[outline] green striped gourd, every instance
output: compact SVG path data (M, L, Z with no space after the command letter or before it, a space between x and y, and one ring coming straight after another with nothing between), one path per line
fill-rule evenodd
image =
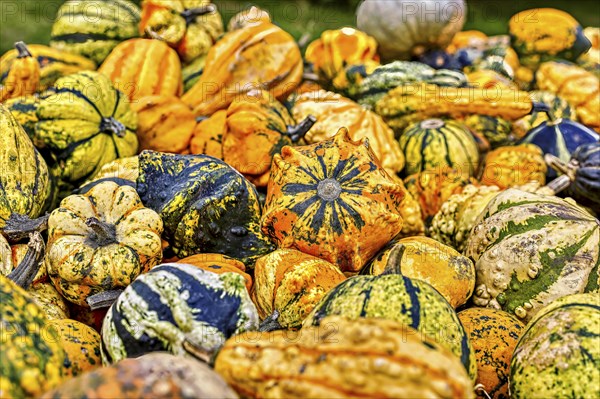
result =
M466 126L476 133L484 137L493 149L502 146L514 144L517 140L517 138L513 133L513 127L510 122L503 118L484 115L473 114L465 118L463 122Z
M446 169L456 169L459 174L474 176L479 164L479 152L477 144L472 134L467 127L453 120L429 119L410 125L398 139L407 160L404 171L405 175L409 175L427 170Z
M466 244L465 254L475 261L477 276L476 289L473 299L475 305L502 309L514 314L521 320L528 321L544 306L561 297L572 294L598 291L600 256L600 221L572 202L553 196L545 196L509 188L493 198L479 217Z
M117 44L124 40L139 36L138 27L141 16L139 7L127 0L99 0L89 1L69 0L60 7L51 31L50 46L56 49L83 56L93 60L98 66Z
M350 319L367 318L381 318L398 321L428 336L460 358L463 365L473 380L475 380L477 372L474 352L463 327L453 308L436 289L426 282L396 274L375 276L354 276L337 285L319 302L305 320L302 326L318 325L326 316L339 315Z
M576 294L560 298L539 311L527 325L517 345L512 358L510 370L509 390L512 398L546 398L553 397L600 398L600 296L596 294Z
M236 273L227 273L219 274L206 271L192 265L179 263L167 263L155 267L147 273L141 275L127 287L108 311L102 325L102 359L105 364L116 362L128 357L136 357L148 352L159 351L169 351L177 355L191 354L213 354L230 336L249 330L257 330L259 317L247 291L244 277Z

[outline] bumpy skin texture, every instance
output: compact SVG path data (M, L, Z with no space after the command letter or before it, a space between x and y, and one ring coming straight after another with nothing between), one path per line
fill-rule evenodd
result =
M464 304L473 293L475 285L475 268L471 261L452 248L427 237L409 237L398 240L393 240L387 245L361 270L361 274L375 275L390 274L397 274L425 281L430 284L455 308Z
M396 322L380 319L367 319L351 320L333 315L322 320L320 326L307 326L297 332L282 331L242 334L227 341L216 359L215 370L242 396L252 398L296 398L319 397L351 398L362 397L393 398L425 397L434 398L474 398L471 382L460 361L447 350L411 328Z
M528 321L544 306L563 296L584 292L598 292L600 256L600 222L580 207L557 197L535 194L513 189L509 189L496 196L480 215L466 245L465 254L474 260L477 273L476 291L473 300L476 305L505 310L516 315L521 320Z
M125 359L117 364L89 372L68 380L62 385L51 391L46 392L42 397L46 399L69 398L88 398L92 399L109 398L122 398L139 399L151 397L158 399L180 399L213 398L238 399L236 393L215 373L206 365L195 360L164 353L152 353L133 359Z
M50 46L53 48L89 58L99 66L117 44L125 40L138 36L138 24L140 20L140 9L133 3L126 0L109 0L100 2L91 7L86 3L75 0L71 0L64 3L59 10L51 31Z
M485 308L469 308L457 313L467 333L474 350L477 362L478 376L476 384L482 384L485 391L494 399L508 399L508 389L509 373L511 358L520 336L524 330L524 326L517 318L506 312L500 310Z
M48 223L49 237L45 261L48 273L58 291L68 300L74 303L85 306L87 297L100 292L127 286L140 274L149 270L162 260L162 251L160 237L163 230L163 224L159 215L151 209L145 208L135 190L128 186L121 186L109 181L96 185L84 195L73 195L64 199L58 208L51 213ZM111 239L107 241L89 224L94 218L104 225Z
M426 282L396 274L375 276L355 276L344 281L328 292L304 321L303 326L318 325L327 316L338 315L352 319L369 318L381 318L398 321L433 339L458 357L474 381L477 374L475 357L467 336L453 308L436 289Z
M224 109L237 97L243 96L252 89L261 89L269 91L277 99L282 100L300 84L303 68L301 55L298 46L292 36L273 24L267 22L248 26L227 33L212 47L208 53L203 74L194 86L182 96L182 100L192 108L197 116L208 116L220 109Z
M511 361L510 384L510 395L515 398L574 397L591 398L600 396L600 348L598 341L600 334L600 299L598 294L577 294L560 298L541 310L527 325L518 343Z
M18 214L35 218L39 216L51 192L50 177L46 163L26 133L8 109L0 104L0 155L0 228L4 227L11 214Z
M75 320L65 318L52 321L50 325L56 329L62 345L66 354L66 359L64 363L64 376L72 378L102 366L101 353L101 338L99 333L92 328L82 323Z
M256 309L246 289L243 277L236 273L217 274L203 270L192 265L180 263L169 263L160 265L139 277L125 289L108 311L102 326L102 357L105 364L116 362L128 357L135 357L148 352L161 351L169 351L177 355L185 355L188 350L186 344L190 343L193 347L211 354L218 350L229 336L258 329L258 317Z
M537 146L532 144L524 143L524 144L500 147L488 153L484 161L484 165L481 175L481 183L487 185L495 185L502 189L508 188L525 184L534 181L543 186L546 182L547 165L544 159L542 150Z
M48 328L49 322L41 308L35 304L28 294L5 277L0 275L0 321L3 327L0 331L0 344L2 351L2 360L0 364L0 398L33 398L38 397L44 392L57 386L63 378L63 364L65 360L65 353L55 330Z
M279 315L277 319L280 326L284 328L296 328L301 326L302 322L324 295L335 286L346 279L343 273L333 264L321 259L293 249L280 249L258 259L254 269L255 283L252 297L262 320L277 311Z
M316 144L296 147L286 146L274 157L262 222L262 230L281 248L293 248L336 264L343 271L358 271L380 248L401 231L402 219L400 212L404 190L382 167L366 142L357 143L350 140L346 129L342 127L333 138Z

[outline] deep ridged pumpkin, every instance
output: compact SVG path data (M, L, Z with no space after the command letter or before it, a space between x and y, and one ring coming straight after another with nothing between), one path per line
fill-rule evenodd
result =
M163 229L162 221L157 213L144 207L135 189L128 186L120 186L113 182L107 181L92 187L86 194L68 196L61 202L60 207L52 211L48 222L49 236L47 254L45 260L48 273L56 288L69 301L83 306L87 305L86 299L94 294L127 286L141 273L146 272L161 261L162 253L160 237Z
M336 93L321 90L301 94L293 98L291 112L296 120L301 120L311 115L315 116L317 121L305 136L306 143L311 144L331 138L340 127L346 127L352 140L368 139L369 144L385 169L392 174L400 172L405 164L404 155L394 137L394 133L377 114L362 107L357 103Z
M178 97L163 95L154 95L139 98L132 103L132 109L138 113L138 122L137 134L139 142L139 150L150 150L175 153L179 153L188 148L196 124L196 120L194 115L187 105L182 102Z
M153 38L158 38L165 41L169 46L175 49L184 63L188 63L199 57L205 56L209 49L223 32L223 23L222 18L214 5L210 4L210 0L178 0L165 2L161 0L143 0L141 19L139 26L140 33Z
M300 50L291 35L271 23L254 24L228 32L212 47L207 56L204 72L194 86L182 96L182 100L192 108L197 116L208 116L220 109L224 109L235 99L254 89L266 90L279 100L283 100L300 84L303 68Z
M480 180L482 184L489 185L495 185L502 189L525 184L535 180L541 185L545 185L547 168L541 149L535 145L526 143L518 145L498 147L498 148L488 153L485 158Z
M243 276L245 280L246 289L250 292L253 285L253 281L251 276L245 272L246 270L245 265L241 262L228 256L220 254L203 253L190 256L176 261L176 263L183 263L190 264L204 270L219 274L227 273L230 272L237 273Z
M377 319L349 320L341 317L333 316L323 319L318 327L306 326L297 332L281 331L242 334L227 341L215 360L215 369L242 397L287 398L354 398L358 397L395 398L474 398L470 380L459 360L446 349L412 329L394 321Z
M598 266L600 262L600 221L592 216L579 206L554 196L548 196L512 189L508 189L495 196L480 215L466 244L464 253L475 262L477 274L476 290L472 300L476 305L505 310L516 315L521 320L528 321L544 306L563 296L584 292L598 292L599 282Z
M524 325L514 316L501 310L474 307L466 309L457 314L467 333L474 350L477 363L478 373L476 384L482 384L484 391L493 399L499 399L508 398L508 382L511 358L520 336L524 330ZM477 397L485 398L484 394Z
M122 42L115 47L100 66L97 71L110 78L116 88L126 94L130 100L137 100L145 96L155 95L174 96L179 96L183 88L181 73L181 65L177 53L162 41L149 39L135 38Z
M323 296L336 285L346 279L344 275L335 265L317 257L292 249L279 249L258 259L254 268L255 284L252 297L261 319L274 323L277 329L290 329L299 328L306 317ZM260 328L264 331L272 328Z
M5 79L2 79L2 83L0 86L0 103L11 98L27 95L35 93L39 89L40 73L40 65L38 59L33 56L24 42L16 42L15 47L18 52L17 58L13 61Z
M223 148L222 143L223 139L223 135L227 130L227 110L218 110L208 118L203 119L197 123L193 131L189 149L191 154L205 154L219 159L223 159Z
M50 39L50 44L53 48L89 58L99 66L115 46L122 41L138 36L138 24L140 20L140 10L138 6L127 0L104 0L89 4L78 0L70 0L61 5L53 24Z
M455 308L465 304L472 294L475 286L475 269L473 263L454 249L428 237L408 237L398 240L393 240L385 247L361 270L361 274L371 275L394 274L399 274L410 278L423 280L430 284Z
M82 323L75 320L64 318L66 319L54 320L49 324L49 328L55 329L66 354L66 359L63 366L65 377L72 378L102 366L101 351L101 338L99 333L92 328Z
M279 248L293 248L336 264L342 271L359 271L373 255L402 229L402 219L400 212L404 189L384 170L366 141L354 142L350 140L346 129L342 127L333 138L311 145L295 147L286 146L274 157L261 224L263 230Z

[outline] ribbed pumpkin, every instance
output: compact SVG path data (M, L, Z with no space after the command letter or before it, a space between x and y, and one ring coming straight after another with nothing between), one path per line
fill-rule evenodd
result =
M94 62L84 57L55 49L41 44L29 44L27 47L32 55L37 59L40 68L39 85L38 90L41 91L45 90L52 86L58 78L85 70L95 70L96 66ZM6 52L0 59L0 84L3 84L19 55L17 48Z
M50 39L50 46L56 49L87 57L99 65L119 42L138 36L138 24L140 20L140 9L133 3L127 0L103 0L90 4L76 0L68 0L60 7L52 28Z
M370 318L381 318L397 321L420 332L423 336L428 336L453 353L459 358L472 379L476 379L476 366L474 353L467 336L453 308L439 292L425 281L414 279L397 274L375 276L354 276L339 284L327 293L304 321L303 326L318 325L328 316L337 315L351 319Z
M273 328L266 328L262 330L299 328L302 322L324 295L336 285L346 279L344 275L335 265L317 257L292 249L279 249L258 259L254 268L255 284L252 297L261 319L274 324Z
M60 206L51 213L48 223L49 235L47 254L45 260L49 275L55 286L64 297L71 302L85 306L88 297L97 293L124 287L131 283L139 274L147 271L160 262L162 255L160 238L163 228L162 220L155 212L143 206L135 190L128 186L121 186L109 181L96 185L85 194L68 196L61 202Z
M101 166L117 158L132 156L137 153L138 143L136 134L137 116L130 107L126 97L119 91L114 88L110 80L102 74L90 71L71 75L58 79L54 87L55 92L41 101L36 112L38 120L35 126L34 144L50 151L55 162L51 167L61 179L67 183L76 184L97 173Z
M366 142L354 142L349 139L346 128L341 128L333 138L311 145L295 147L286 146L274 157L261 224L263 232L281 248L293 248L336 264L343 271L358 271L383 246L402 229L400 210L404 190L381 166Z
M513 132L513 125L508 121L502 118L475 114L466 117L462 122L469 128L476 133L484 137L489 143L492 149L500 146L513 144L517 140L517 136Z
M474 291L475 283L475 268L471 261L452 248L427 237L408 237L398 240L393 240L384 248L361 270L361 274L373 275L398 274L411 278L425 281L435 288L450 304L454 309L465 304Z
M66 359L63 366L65 377L75 377L84 373L98 368L102 366L101 351L101 338L99 333L92 328L76 320L66 319L54 320L49 324L49 328L56 329L57 334L66 354Z
M502 189L525 184L532 181L536 181L541 185L545 184L547 168L542 151L538 146L526 143L518 145L498 147L498 148L488 153L485 158L480 180L482 184L491 185L495 185Z
M513 122L513 129L516 137L521 138L530 130L540 125L541 123L550 119L558 119L562 118L567 119L576 120L577 117L575 108L570 105L566 100L548 91L537 90L535 91L530 91L529 93L533 101L544 104L548 107L548 111L539 111L535 110L530 114ZM552 118L548 118L550 114Z
M559 299L542 309L527 325L516 347L511 361L509 389L511 397L517 398L550 397L572 397L591 398L600 396L600 349L598 342L600 327L600 300L597 293L572 295Z
M164 223L164 239L168 241L174 252L180 258L200 253L218 253L230 256L243 262L248 267L252 267L255 259L273 250L273 246L260 229L261 208L258 201L258 195L254 186L233 168L220 160L204 155L180 155L143 151L139 156L139 176L137 180L137 190L144 204L159 213Z
M352 140L368 139L369 144L385 169L392 174L399 172L403 169L405 162L404 155L394 137L394 133L377 114L362 107L358 104L336 93L321 90L298 95L292 100L293 106L290 111L296 120L301 120L311 115L315 116L317 121L305 136L306 143L311 144L331 138L340 127L346 127Z
M409 161L405 168L405 175L422 172L428 170L451 170L456 169L458 173L467 176L474 176L479 164L479 152L476 141L467 127L453 120L428 119L410 126L402 133L399 139L400 146Z
M476 291L473 300L476 305L505 310L516 315L521 320L529 321L542 307L563 296L584 292L597 292L599 283L598 266L600 262L600 222L580 207L557 197L540 195L509 188L497 195L481 214L466 244L465 254L474 260L477 273Z
M591 46L590 41L586 38L580 25L569 13L553 8L537 8L522 11L512 16L508 23L512 46L519 55L520 62L526 66L535 69L542 62L558 58L574 61L579 55L587 51Z
M283 100L300 84L303 68L300 50L291 35L271 23L254 24L228 32L212 47L207 56L204 72L194 86L182 96L182 100L192 108L197 116L208 116L220 109L224 109L235 99L254 89L266 90L279 100Z
M403 398L429 397L434 398L474 398L470 380L458 358L441 346L410 328L393 321L377 319L349 320L341 317L333 316L323 319L318 327L307 326L296 333L285 331L242 334L227 341L215 360L215 370L243 397L299 398L314 397L349 398L354 397Z
M105 364L117 362L127 357L136 357L145 353L157 351L168 351L177 355L192 354L205 352L210 355L220 348L226 339L233 335L258 328L258 315L245 286L244 278L236 273L215 274L184 263L170 263L157 266L147 273L141 275L125 289L108 311L102 326L102 357Z
M489 397L493 399L508 398L508 382L511 358L520 336L524 330L524 325L515 317L510 314L500 310L485 308L468 308L457 314L467 333L474 350L477 362L478 376L475 384L481 384ZM485 397L483 394L478 396Z
M320 77L326 81L331 81L346 65L362 64L363 62L372 60L378 62L380 57L377 53L377 43L374 38L358 30L348 27L334 30L326 30L322 32L320 37L309 44L305 52L305 60L312 64L313 69Z
M16 59L14 59L5 79L2 79L2 85L0 85L0 102L16 97L35 93L39 89L40 73L40 64L36 57L33 56L24 42L16 42L15 47L18 52Z
M199 121L193 131L189 150L191 154L205 154L219 159L223 159L223 148L222 143L223 139L223 135L227 130L227 110L218 110L208 118L203 119Z
M130 100L137 100L145 96L155 95L174 96L179 96L182 91L181 65L176 52L165 43L159 40L133 38L118 44L111 52L97 70L111 79L116 88L126 94Z
M139 28L141 34L145 34L153 38L158 38L165 41L171 47L175 49L184 63L188 63L199 57L205 56L209 49L223 32L223 22L221 16L214 5L210 4L210 0L178 0L166 2L159 0L143 0L142 5L142 12Z
M47 392L41 397L46 399L96 397L141 399L151 397L157 399L188 398L212 398L237 399L238 397L232 389L228 387L221 377L211 370L209 366L196 360L173 355L166 353L152 353L132 359L125 359L117 364L101 368L70 379L55 389Z
M243 276L245 281L245 285L249 293L250 292L253 284L252 277L244 271L246 271L245 265L241 262L225 255L219 254L214 254L204 253L202 254L193 255L176 261L176 263L183 263L190 264L204 270L219 274L227 273L231 272L239 274Z
M196 122L195 117L191 110L178 97L163 95L154 95L139 98L132 103L132 109L138 113L138 120L139 120L137 132L140 150L150 150L177 153L179 153L188 148Z
M37 306L27 293L4 276L0 275L0 321L3 327L0 331L0 343L2 350L2 358L0 370L0 397L25 398L33 398L38 397L44 392L57 386L63 378L63 364L65 360L65 353L56 332L47 328L49 322L41 308Z

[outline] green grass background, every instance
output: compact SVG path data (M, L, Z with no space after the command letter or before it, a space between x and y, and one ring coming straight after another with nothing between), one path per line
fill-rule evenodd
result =
M225 22L237 12L252 5L256 5L270 11L274 21L298 39L307 32L314 39L324 30L355 25L355 9L361 0L298 0L288 1L266 0L245 1L213 0L222 14ZM551 7L561 9L570 13L584 26L600 26L600 2L589 0L529 0L525 1L521 0L467 0L468 14L464 29L478 29L490 34L507 34L507 22L511 15L519 11L536 7ZM12 46L15 41L22 40L28 43L47 44L54 17L63 0L0 0L0 52L3 53ZM140 0L134 1L139 4Z

